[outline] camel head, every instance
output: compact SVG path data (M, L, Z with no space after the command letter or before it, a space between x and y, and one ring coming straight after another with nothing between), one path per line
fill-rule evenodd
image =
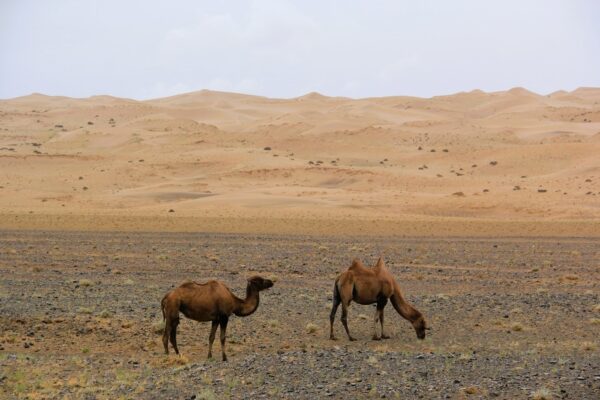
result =
M266 279L259 276L254 276L250 278L248 278L248 285L253 288L258 290L259 291L265 290L271 288L274 284L272 280Z
M426 331L431 329L432 328L428 327L427 323L423 316L421 316L411 323L412 324L416 332L418 339L425 339L426 335Z

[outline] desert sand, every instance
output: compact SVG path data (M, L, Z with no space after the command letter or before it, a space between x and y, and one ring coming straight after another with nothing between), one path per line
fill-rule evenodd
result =
M519 88L497 93L472 92L429 98L398 97L355 99L328 97L315 93L290 100L204 91L144 102L104 96L79 99L33 95L0 102L0 398L114 399L395 398L592 399L600 392L600 256L600 89L582 89L543 96ZM163 355L160 298L183 280L221 279L242 297L247 277L258 274L276 280L275 286L262 294L258 311L250 317L232 319L228 329L229 363L205 360L209 326L182 318L178 338L183 357ZM382 254L408 300L424 314L432 328L424 342L388 305L385 318L390 340L371 341L372 307L353 305L347 318L357 342L345 340L339 318L334 325L340 341L328 340L333 281L356 257L371 265Z
M79 99L38 94L0 101L0 228L295 233L359 233L423 235L537 235L600 236L600 88L586 88L540 96L520 87L502 92L474 91L430 98L396 97L354 99L310 93L295 99L277 99L204 90L166 98L143 101L103 96Z

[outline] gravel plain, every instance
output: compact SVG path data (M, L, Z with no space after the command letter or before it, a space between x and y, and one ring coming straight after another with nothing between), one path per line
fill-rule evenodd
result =
M397 238L393 237L248 235L228 234L25 231L0 231L0 397L11 399L108 399L399 398L447 399L482 398L596 399L600 397L600 240L580 238ZM232 319L228 331L228 362L206 360L209 325L182 319L177 340L183 357L164 356L160 336L161 321L159 302L165 292L185 280L222 279L240 298L244 295L246 278L257 273L276 280L275 287L262 293L258 311L249 317ZM425 314L432 328L426 340L418 341L411 326L389 306L385 309L389 340L371 341L373 306L351 305L348 325L358 341L348 342L337 317L335 328L339 341L328 340L329 315L334 278L356 257L371 265L382 254L409 301Z

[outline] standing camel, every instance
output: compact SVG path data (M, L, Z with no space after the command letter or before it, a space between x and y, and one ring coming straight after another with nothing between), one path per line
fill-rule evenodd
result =
M330 316L330 340L336 340L333 330L333 325L338 306L342 304L342 313L341 320L350 341L356 340L351 336L347 323L347 311L351 301L364 305L377 304L373 329L373 340L388 339L389 337L384 332L384 309L389 299L396 310L401 316L411 322L419 339L424 339L428 328L422 313L409 304L403 297L398 284L385 265L381 256L374 268L367 268L358 260L354 260L348 270L339 275L335 282L333 296L333 304ZM381 337L377 333L377 321L381 323Z
M183 313L187 318L202 322L207 320L212 322L211 331L209 337L209 344L208 359L212 358L212 348L215 337L217 326L220 326L220 338L223 361L227 361L225 350L226 331L229 317L233 314L243 317L255 312L259 304L259 292L273 286L273 281L257 276L248 279L245 299L237 298L224 283L212 280L205 283L187 282L167 293L161 301L161 305L165 326L163 336L163 343L166 355L168 352L169 337L176 354L179 354L176 338L176 333L179 322L179 312Z

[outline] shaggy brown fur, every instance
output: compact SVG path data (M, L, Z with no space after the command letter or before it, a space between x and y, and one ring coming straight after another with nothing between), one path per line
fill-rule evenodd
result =
M234 295L224 283L212 280L205 283L187 282L167 293L161 301L161 306L165 323L163 338L165 353L168 354L168 346L169 338L176 354L179 354L176 338L176 333L179 322L179 312L183 313L187 318L199 321L211 321L212 325L209 337L209 345L208 358L212 358L212 348L215 337L217 326L220 326L220 338L223 361L227 361L225 346L226 331L229 317L233 314L240 316L247 316L255 312L259 304L259 292L273 286L273 281L257 276L248 279L246 298L242 300Z
M377 264L372 268L367 268L358 260L354 260L348 270L339 275L335 282L333 297L333 305L330 316L330 339L335 340L333 325L338 306L342 304L342 313L341 320L350 341L356 340L350 334L347 322L347 310L352 300L363 305L377 304L374 322L373 340L386 339L390 337L384 334L384 308L389 299L396 310L401 316L411 322L419 339L424 339L428 328L422 314L405 300L396 281L384 264L383 259L379 258ZM377 321L381 323L381 337L377 333Z

